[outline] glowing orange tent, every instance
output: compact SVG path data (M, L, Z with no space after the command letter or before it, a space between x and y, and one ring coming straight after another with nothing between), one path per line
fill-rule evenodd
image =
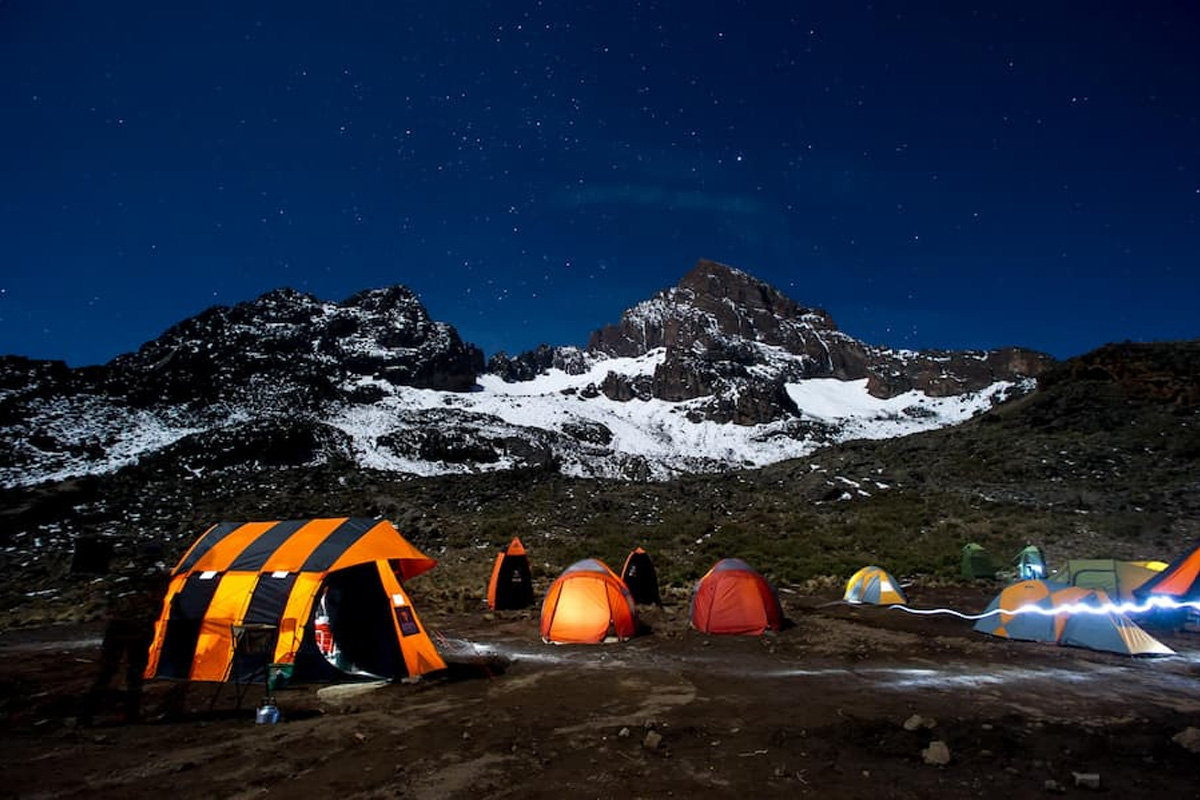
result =
M515 537L508 547L497 554L487 589L487 602L489 609L498 610L525 608L533 604L534 597L530 564L525 550L519 538Z
M189 549L174 570L150 652L146 676L211 681L243 680L271 664L292 664L295 678L334 678L346 671L386 677L416 676L446 667L425 631L401 583L433 568L436 563L407 542L390 522L359 517L266 522L223 522L210 527ZM346 668L330 664L322 654L314 617L319 601L331 607L330 631L346 660ZM238 652L236 638L250 628L271 639L251 659Z
M690 614L692 626L701 632L717 634L739 634L760 635L767 629L778 630L782 627L783 613L774 589L760 574L740 559L728 558L717 562L697 583L692 596Z
M543 641L557 643L599 643L611 635L622 641L635 635L637 625L636 608L630 592L617 575L599 559L586 559L571 565L555 581L547 592L542 605L540 631Z

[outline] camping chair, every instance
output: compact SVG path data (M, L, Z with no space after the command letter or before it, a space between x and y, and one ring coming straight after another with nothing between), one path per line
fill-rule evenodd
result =
M235 708L240 709L245 695L251 686L255 684L261 676L264 684L265 696L269 696L271 692L271 657L273 648L278 638L278 626L264 623L246 623L231 626L233 653L230 664L230 675L235 687L236 704ZM214 706L220 694L220 687L213 698L210 708ZM245 680L242 673L246 673Z

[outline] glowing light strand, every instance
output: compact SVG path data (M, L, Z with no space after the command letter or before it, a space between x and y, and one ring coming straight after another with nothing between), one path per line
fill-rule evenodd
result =
M1189 608L1200 611L1200 601L1177 601L1164 597L1153 597L1142 603L1123 602L1119 603L1108 602L1100 604L1082 603L1071 603L1054 606L1048 608L1031 603L1013 609L997 608L977 614L966 614L949 608L925 609L912 608L904 605L892 605L887 607L916 615L949 615L968 620L978 620L999 614L1012 615L1034 613L1049 616L1081 613L1103 615L1112 613L1137 614L1160 609L1178 609Z

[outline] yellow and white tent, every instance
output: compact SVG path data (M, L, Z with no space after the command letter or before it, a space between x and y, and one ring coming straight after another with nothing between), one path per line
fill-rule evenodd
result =
M900 585L887 571L877 566L867 566L857 571L848 581L844 594L844 600L853 603L866 603L884 605L907 604L907 599Z

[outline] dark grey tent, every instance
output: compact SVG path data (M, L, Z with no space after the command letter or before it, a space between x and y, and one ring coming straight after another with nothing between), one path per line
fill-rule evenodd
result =
M661 605L661 597L655 568L647 552L642 547L637 547L628 555L621 573L621 578L637 604L644 605L654 604Z

